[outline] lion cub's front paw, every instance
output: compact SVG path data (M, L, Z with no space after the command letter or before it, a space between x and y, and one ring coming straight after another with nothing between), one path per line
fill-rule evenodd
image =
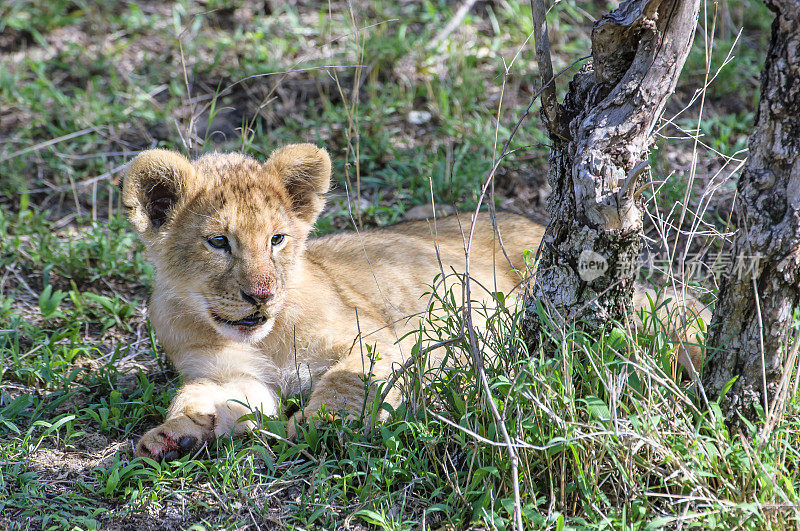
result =
M136 446L136 456L168 461L175 460L196 450L215 437L214 430L215 419L213 415L200 415L195 418L184 415L179 416L169 419L159 426L147 432L139 441Z

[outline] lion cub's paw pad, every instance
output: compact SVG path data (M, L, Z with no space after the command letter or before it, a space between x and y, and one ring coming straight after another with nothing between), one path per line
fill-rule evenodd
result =
M190 453L198 446L198 439L193 436L174 437L162 432L157 434L156 440L149 443L144 442L146 436L142 438L137 446L136 455L150 457L155 460L172 461Z
M187 417L180 417L168 421L164 424L145 433L136 445L136 456L149 457L155 460L163 460L168 461L177 459L198 449L207 440L211 438L207 430L197 424Z
M169 440L170 444L164 448L169 450L165 452L162 457L163 461L172 461L190 453L196 445L197 441L196 437L184 436L177 441L177 446L175 446L175 441L171 439ZM166 438L167 437L162 434L162 437Z

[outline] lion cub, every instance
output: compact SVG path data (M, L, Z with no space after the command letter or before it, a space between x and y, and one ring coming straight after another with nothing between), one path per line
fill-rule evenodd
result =
M278 413L282 396L307 395L304 408L290 419L288 430L293 435L296 420L311 419L323 403L328 411L360 414L365 400L364 374L371 371L370 381L387 380L395 366L409 357L420 316L425 314L429 300L423 296L437 275L464 272L465 258L462 228L456 216L433 222L412 222L380 229L308 239L330 185L331 163L326 151L307 143L278 148L264 164L241 154L209 154L191 162L178 153L162 150L143 151L131 164L124 179L123 198L131 222L143 240L156 273L149 310L152 325L165 352L185 381L170 407L164 423L146 433L137 444L136 455L172 460L223 434L238 434L249 428L248 423L236 421L253 407L270 416ZM471 253L470 270L473 299L492 302L488 289L510 293L519 287L524 269L522 250L537 247L544 228L520 216L500 214L498 220L506 253L501 248L488 218L479 220ZM377 347L378 361L366 359L366 345ZM400 397L390 394L388 400L396 405Z

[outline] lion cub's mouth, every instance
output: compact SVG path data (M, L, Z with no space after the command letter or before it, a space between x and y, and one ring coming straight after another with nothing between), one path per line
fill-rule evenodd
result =
M267 322L267 318L259 312L256 312L251 315L245 317L234 321L226 319L216 314L212 313L213 318L219 322L232 326L239 327L254 327L262 325Z

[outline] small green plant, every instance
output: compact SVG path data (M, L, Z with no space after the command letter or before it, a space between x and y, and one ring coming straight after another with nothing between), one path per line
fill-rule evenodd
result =
M47 318L59 317L63 316L63 313L59 312L58 309L62 301L68 294L60 290L53 290L51 285L47 285L39 296L39 306L42 317Z

